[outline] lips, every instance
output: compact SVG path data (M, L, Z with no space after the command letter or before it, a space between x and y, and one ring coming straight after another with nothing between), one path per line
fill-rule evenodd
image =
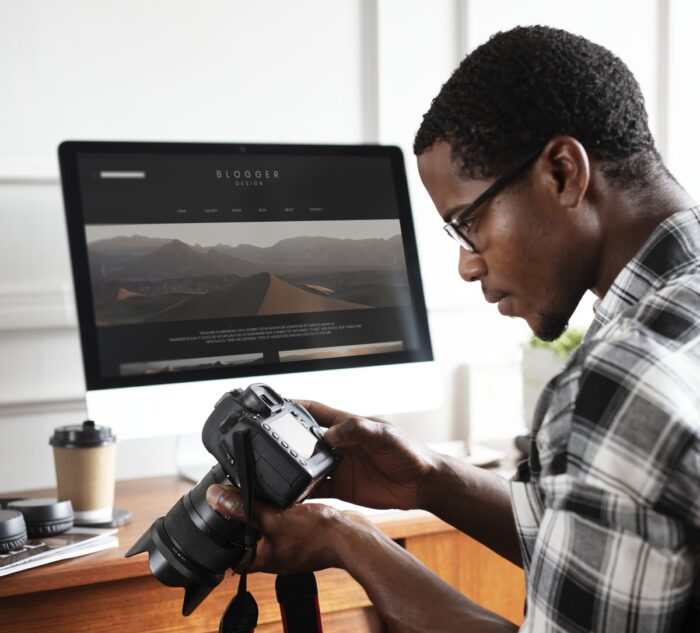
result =
M509 295L505 295L498 303L498 309L501 314L505 316L514 316L513 307L512 297Z
M482 287L483 294L487 302L492 303L497 303L499 312L504 315L509 316L513 316L513 306L512 297L509 293L493 292Z
M507 296L507 293L495 293L488 290L482 287L482 291L487 302L490 303L497 303Z

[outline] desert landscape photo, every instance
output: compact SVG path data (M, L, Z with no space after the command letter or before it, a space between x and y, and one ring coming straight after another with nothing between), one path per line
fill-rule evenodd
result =
M197 370L197 371L213 369L229 368L234 366L258 364L263 363L263 355L259 353L215 357L153 361L126 363L122 363L119 368L120 375L148 375Z
M99 327L140 323L213 319L245 316L350 310L410 305L410 296L398 220L364 220L357 221L232 223L87 226L88 250L96 322Z

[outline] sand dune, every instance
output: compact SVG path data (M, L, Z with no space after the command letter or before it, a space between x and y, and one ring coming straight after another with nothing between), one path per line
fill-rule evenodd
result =
M157 321L202 320L216 318L255 315L260 304L268 291L270 274L260 273L236 281L201 295L192 295L186 300L170 309L153 314L147 321Z
M124 288L119 288L116 295L115 299L118 301L125 300L134 297L138 297L143 296L142 294L128 290Z
M232 282L203 294L172 293L148 297L121 287L113 298L96 306L96 319L99 325L121 324L143 322L162 322L210 319L260 315L318 312L367 308L371 306L359 302L338 299L296 286L268 273L259 273Z
M306 291L275 276L270 275L270 281L267 291L257 312L258 315L330 311L368 308L369 306L357 303L336 299L332 297L320 295Z
M316 284L310 284L308 283L303 285L306 288L310 288L310 289L322 294L327 295L333 294L333 290L324 286Z

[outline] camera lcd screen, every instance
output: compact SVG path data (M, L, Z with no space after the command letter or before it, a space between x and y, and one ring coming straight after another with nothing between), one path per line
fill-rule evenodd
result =
M317 438L308 431L305 427L301 425L297 418L291 414L288 413L270 422L269 423L272 430L277 433L298 453L301 458L308 459L313 455L317 442Z

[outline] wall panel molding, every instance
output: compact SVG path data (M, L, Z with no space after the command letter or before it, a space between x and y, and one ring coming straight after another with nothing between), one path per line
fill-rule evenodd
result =
M657 0L657 108L655 124L656 131L655 138L657 148L663 159L668 161L669 139L670 93L670 10L670 0Z
M58 175L40 175L16 173L4 173L0 170L0 186L9 186L18 185L22 186L27 185L58 185L60 181Z
M13 157L0 156L0 185L11 185L44 184L55 185L59 184L59 175L58 162L52 162L45 160L29 160Z
M53 286L32 285L0 286L0 332L7 331L49 329L77 329L77 317L73 293L67 289Z
M10 402L0 402L0 424L3 418L12 418L20 416L51 416L60 413L79 413L84 414L86 409L85 397L79 396L67 396L63 397L32 400Z
M456 28L455 41L455 66L456 68L469 51L469 31L468 27L469 19L469 0L454 0L455 30Z
M360 7L360 34L361 40L359 49L361 57L361 106L363 133L363 141L367 143L378 143L380 137L379 122L380 98L378 61L379 51L379 18L377 0L362 0Z

